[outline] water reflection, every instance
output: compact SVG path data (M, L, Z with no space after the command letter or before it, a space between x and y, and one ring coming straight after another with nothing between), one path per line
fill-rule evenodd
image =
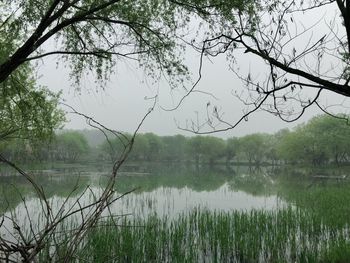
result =
M256 190L252 190L245 186L250 184L245 175L246 169L242 167L239 173L219 168L215 170L203 169L197 169L182 166L170 167L160 166L156 167L149 167L147 174L141 174L135 175L135 170L130 176L126 170L118 179L116 186L117 195L136 188L139 189L119 200L110 207L113 214L131 214L137 216L146 216L151 213L156 213L160 216L175 216L181 212L190 210L196 207L201 207L214 210L218 209L223 210L276 209L280 203L276 195L271 192L264 193L260 190L258 196ZM45 168L40 170L36 168L30 171L34 179L44 191L53 209L58 211L69 195L69 199L66 204L66 209L73 205L79 196L81 205L91 203L102 190L108 180L108 170L100 167L70 167L56 168L52 167L49 169ZM30 217L35 219L39 228L39 222L43 219L43 215L38 212L43 210L40 201L35 195L33 189L23 177L12 175L10 176L0 176L0 212L5 213L5 216L16 216L19 225L25 226ZM87 186L89 190L82 195Z
M349 198L341 193L347 193L350 188L348 180L317 183L309 174L316 172L305 169L274 169L270 167L256 168L243 166L239 167L209 169L204 167L200 169L175 164L166 166L142 166L141 172L127 166L117 181L116 187L117 195L135 188L139 189L119 200L110 207L113 214L130 214L138 216L146 216L151 213L156 213L160 216L175 216L181 212L190 210L196 207L201 207L213 210L228 210L276 209L288 203L304 207L308 209L318 209L324 213L332 206L339 206L338 202L342 201L334 197L334 192L344 200ZM57 210L69 196L66 206L71 206L82 193L89 187L80 200L81 205L90 203L102 190L108 180L109 168L98 166L74 166L72 167L53 167L41 169L36 168L31 170L33 177L43 189L53 208ZM37 212L42 210L39 201L36 197L31 186L21 177L12 175L10 176L0 176L0 212L6 215L15 214L23 226L29 217L41 219L42 215ZM334 215L339 219L350 215L349 208L344 206L344 216ZM320 201L319 194L328 195L328 200ZM24 198L28 209L28 213L23 202Z

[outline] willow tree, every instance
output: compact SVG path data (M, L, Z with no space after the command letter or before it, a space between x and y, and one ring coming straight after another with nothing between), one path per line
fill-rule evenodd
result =
M175 1L156 0L140 1L112 0L107 1L97 0L84 1L80 0L62 0L38 1L10 0L1 5L1 28L8 37L13 39L8 56L2 56L0 67L0 82L4 81L9 76L21 65L25 62L55 54L60 55L71 67L72 76L78 81L82 73L87 70L93 70L99 79L106 77L113 69L119 59L123 58L137 60L144 69L152 75L160 71L169 76L184 76L187 70L183 64L179 55L181 43L178 41L181 34L188 34L184 31L194 14L217 28L231 28L236 21L233 17L233 10L252 13L254 6L254 1L235 1L228 3L221 0L194 0L183 3Z
M134 1L120 0L90 0L86 1L78 0L5 0L0 3L0 80L2 97L8 100L19 93L13 84L28 86L20 77L20 72L27 74L28 80L35 81L34 75L26 69L30 68L30 62L53 55L61 62L70 67L70 75L75 86L79 89L80 79L86 72L93 72L96 82L103 85L109 74L115 71L118 62L126 60L133 60L152 77L156 79L165 76L173 88L181 86L189 76L189 71L183 61L183 50L191 38L187 37L191 23L200 24L205 30L201 32L211 36L218 32L222 32L232 29L237 22L236 13L243 13L251 17L258 6L252 1L235 1L229 2L221 0L193 0L189 1L161 0ZM49 93L46 97L47 101L58 99L55 94Z
M0 83L0 144L13 138L20 139L29 139L49 137L52 133L54 129L58 128L64 119L63 112L57 109L59 94L55 94L46 88L37 85L34 76L33 66L28 63L24 63L21 67L14 71ZM15 51L16 44L19 40L16 30L12 29L16 26L9 22L10 17L6 19L0 14L0 64L7 60L9 55ZM0 8L3 7L0 3Z
M190 74L183 62L183 49L187 42L184 38L187 34L192 22L202 24L202 28L208 29L207 33L211 36L218 32L226 32L237 24L236 14L243 14L251 18L256 8L256 1L192 0L186 1L164 0L5 0L0 2L0 85L3 105L0 105L2 116L10 115L15 108L4 106L8 100L19 108L25 118L18 120L20 129L49 127L48 133L60 122L60 114L57 110L57 95L49 93L47 89L41 92L35 84L33 61L55 55L64 65L69 65L72 81L79 89L80 77L87 72L92 72L99 84L103 83L121 60L133 60L152 77L156 79L164 75L173 87L181 86ZM27 173L1 156L0 160L13 167L31 182L41 200L45 221L38 230L29 219L30 231L28 238L17 224L15 218L11 219L17 241L7 240L4 236L0 236L0 260L30 262L36 259L42 250L48 251L51 260L69 262L74 261L74 255L87 231L98 222L101 214L110 203L120 198L114 196L114 185L117 172L130 152L136 133L130 138L116 131L108 130L120 138L124 146L124 151L115 162L107 186L101 195L96 197L96 202L82 207L78 201L79 207L63 208L53 211L43 189L35 183ZM55 238L58 226L72 216L81 215L81 223L78 227L67 232L64 242ZM104 131L109 128L82 114L90 124ZM40 111L29 112L35 105L39 105ZM60 255L60 242L64 243L64 253ZM31 107L20 106L22 99L28 96L23 102ZM25 92L17 87L25 87L33 92ZM18 130L16 125L12 127L10 122L9 130ZM40 104L32 103L40 100Z

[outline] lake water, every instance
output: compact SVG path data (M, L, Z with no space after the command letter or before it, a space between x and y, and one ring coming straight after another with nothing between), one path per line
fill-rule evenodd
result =
M104 217L109 214L147 217L147 216L155 213L159 216L175 217L179 214L199 207L205 209L226 211L260 209L267 210L278 209L287 205L305 204L308 194L334 187L336 191L346 192L350 189L347 179L341 180L331 177L346 173L346 170L323 169L321 170L262 167L264 168L236 167L228 168L224 166L213 168L206 167L196 168L177 164L167 165L134 165L125 166L117 179L116 190L116 196L136 188L136 190L120 199L111 205L110 210L105 212ZM36 181L45 191L46 196L54 211L58 211L65 202L65 210L75 205L78 197L80 205L91 203L101 193L109 174L109 166L81 166L76 165L66 166L53 164L52 166L43 168L27 169ZM14 217L20 227L27 228L30 217L34 224L39 230L44 217L42 213L42 204L35 194L32 188L25 179L8 170L4 169L0 173L0 188L1 192L0 205L0 211L7 218ZM11 232L12 224L6 219L0 233ZM321 173L329 178L316 178ZM73 220L79 220L79 216Z

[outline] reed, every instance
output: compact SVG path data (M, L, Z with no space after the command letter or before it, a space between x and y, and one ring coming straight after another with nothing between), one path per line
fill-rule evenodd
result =
M350 232L348 227L336 229L328 226L312 213L289 206L280 210L265 211L261 210L222 212L197 208L189 212L185 212L174 218L165 217L161 218L154 214L145 218L137 218L125 217L119 220L117 226L108 220L105 225L93 230L87 238L86 244L80 252L79 259L91 262L347 262L343 260L350 258Z

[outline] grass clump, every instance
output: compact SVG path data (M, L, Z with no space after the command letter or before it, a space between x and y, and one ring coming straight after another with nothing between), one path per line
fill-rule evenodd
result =
M207 210L198 208L174 218L160 218L155 215L144 218L124 218L118 222L118 226L110 222L91 232L79 257L90 262L348 262L350 255L349 228L332 229L321 223L313 214L300 209L288 207L283 209L271 211L260 210L224 212Z

